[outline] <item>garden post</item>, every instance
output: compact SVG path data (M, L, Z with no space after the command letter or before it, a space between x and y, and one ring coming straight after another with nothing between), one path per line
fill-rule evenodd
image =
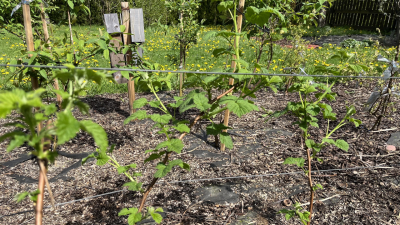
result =
M397 39L396 43L397 45L397 49L395 57L395 61L397 61L399 60L400 44L400 0L398 3L397 1L395 16L397 17L396 20L396 35L395 35Z
M32 28L29 2L26 3L28 4L22 4L23 14L24 24L26 36L26 40L27 50L30 51L34 51L34 44ZM43 211L43 203L44 193L45 179L44 175L39 169L39 175L38 188L40 192L37 197L37 201L35 211L36 219L35 224L37 225L41 225L42 223ZM39 86L38 80L36 76L31 76L32 89L36 90L40 87ZM42 128L42 126L39 122L37 129L38 133ZM30 58L33 55L29 55Z
M41 3L41 18L43 30L45 41L46 43L50 43L49 34L46 19L46 15L44 9L44 5L45 4ZM59 90L59 86L58 81L57 79L54 79L54 88L57 90ZM58 94L56 94L57 101L60 106L61 106L62 100L61 96ZM51 47L48 48L51 49Z
M244 8L245 0L239 0L239 6L238 4L239 9L239 13L237 17L237 21L238 33L241 33L242 23ZM224 125L227 126L229 125L229 120L230 112L228 108L225 112L224 119ZM233 68L233 72L237 71L236 70L236 61L234 61L232 60L231 64L231 68ZM226 145L221 143L220 149L221 151L225 151L225 149ZM229 85L234 85L234 80L235 79L231 78L229 80ZM238 39L236 38L235 37L234 47L238 46L238 42L237 44ZM236 55L232 55L232 59L236 59ZM226 130L223 131L226 132Z
M186 52L183 41L184 42L185 41L183 38L184 34L183 25L183 10L182 8L180 12L179 19L181 24L180 29L181 29L180 34L181 34L180 45L180 63L179 68L182 69L183 69L184 63L184 56L186 53ZM183 73L180 73L179 76L179 96L182 97L183 95ZM182 3L182 7L184 4L184 0Z
M130 24L130 15L129 2L121 2L122 14L122 24L126 26L125 27L126 29L124 33L131 33ZM128 81L128 88L129 108L130 114L132 114L137 110L133 109L133 104L135 100L135 86L134 77L130 75L130 79ZM131 44L131 35L123 34L124 45L128 45ZM132 58L132 52L128 51L126 55L126 62L130 62Z

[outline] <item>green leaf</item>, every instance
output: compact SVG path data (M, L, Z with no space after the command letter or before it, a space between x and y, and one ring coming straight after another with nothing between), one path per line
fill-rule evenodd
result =
M228 9L232 9L234 6L234 2L232 1L224 1L226 2L221 2L217 7L218 11L220 12L224 12L228 10Z
M146 105L147 103L148 105L148 103L147 99L143 98L142 98L135 100L132 106L134 109L137 109L142 107Z
M305 159L303 158L295 158L289 157L288 159L287 157L283 163L284 165L288 164L290 165L294 164L292 165L297 165L298 167L303 168L304 166Z
M232 60L237 62L237 63L242 65L243 67L247 69L249 66L248 62L245 61L241 59L232 59Z
M311 104L309 105L308 105L306 109L307 113L311 115L312 116L316 116L318 115L320 111L320 107L317 105Z
M106 49L108 49L107 43L103 40L98 40L97 43L101 48L105 50Z
M17 130L15 131L13 131L5 134L1 136L0 137L0 142L2 142L8 138L12 138L17 135L25 135L25 133L21 131Z
M163 142L157 145L155 149L158 150L162 148L167 147L168 151L173 151L179 154L180 154L184 146L182 141L179 139L172 139Z
M322 144L323 143L335 144L335 141L332 139L327 138L323 138L322 140Z
M188 170L186 171L190 171L190 165L186 163L183 163L178 165L183 169Z
M91 135L94 139L96 144L100 147L101 150L106 151L108 147L108 141L107 134L103 128L98 124L90 120L83 120L85 121L81 121L80 124L81 129L85 131Z
M142 183L139 183L135 181L131 181L133 182L128 182L123 185L123 186L127 186L128 188L128 190L133 191L140 191L142 186Z
M212 105L208 103L208 99L203 95L196 95L193 97L193 101L196 106L200 111L204 111L210 108L211 106Z
M102 166L106 164L108 163L106 162L108 162L110 158L109 157L106 153L105 151L99 151L99 153L97 157L96 156L97 162L95 163L99 166Z
M29 141L29 136L25 135L15 135L7 147L7 152L9 152L25 143L25 142Z
M259 111L258 107L256 105L252 104L247 100L244 100L240 99L235 102L230 102L227 104L227 108L230 110L239 117L240 117L254 110L257 111Z
M230 149L234 148L233 147L233 142L230 135L228 133L224 132L220 134L220 141L223 145L224 143L226 147Z
M133 225L142 220L142 216L140 212L139 213L137 208L128 208L130 209L125 208L119 212L118 216L120 216L129 215L128 219L128 223L129 225Z
M124 25L120 25L120 30L121 32L125 32L126 26Z
M218 124L213 123L209 125L206 128L206 130L207 134L212 135L217 135L223 132L223 130L232 129L232 128L226 126L222 123Z
M129 164L131 165L124 166L120 166L117 168L118 174L121 174L127 171L131 168L136 168L136 164Z
M160 163L155 167L158 169L154 175L155 178L160 178L165 176L171 171L174 166L178 166L178 165L182 167L183 161L179 159L177 159L169 162L168 165L162 164L164 163Z
M275 76L273 76L269 81L269 83L278 83L282 82L282 81L281 77Z
M347 152L349 148L349 146L347 142L343 140L339 139L340 140L336 140L335 145L339 148Z
M153 160L157 159L161 157L161 155L157 153L153 153L155 154L152 154L147 158L144 160L144 163L146 163Z
M14 200L18 203L25 199L29 194L29 192L25 192L17 194L14 198Z
M363 68L361 66L353 64L349 64L349 68L353 70L354 72L359 73L363 71Z
M56 128L57 140L58 140L57 144L59 145L63 144L68 141L75 137L77 133L80 129L80 124L73 116L71 112L62 112L57 114Z
M190 129L187 125L183 124L179 124L178 126L173 127L173 128L182 133L190 133Z
M205 96L206 94L205 92L201 92L198 90L194 90L187 94L186 98L179 107L179 112L182 113L192 108L196 107L203 111L209 108L211 105L208 104L208 100Z
M36 189L38 190L36 190L32 192L30 192L30 197L31 201L36 202L37 202L37 198L40 193L40 190Z
M151 216L156 223L159 224L161 223L163 218L162 217L159 213L151 213Z
M92 153L86 157L82 159L81 165L85 164L86 163L88 159L92 158L96 158L95 153Z
M158 108L159 107L161 103L160 102L156 100L157 101L153 101L149 102L149 104L151 107Z
M77 100L72 103L76 106L77 106L77 107L81 113L85 115L89 114L89 106L88 104L83 102L79 100Z
M118 216L122 216L131 214L131 212L126 208L122 209L118 214Z
M141 120L147 118L148 118L147 112L144 110L138 110L126 119L124 121L124 125L128 124L131 121L136 119Z
M157 170L155 174L154 175L155 178L161 178L165 176L166 176L166 175L170 170L167 169L169 168L165 165L161 163L159 163L156 167Z
M71 9L74 9L74 4L72 0L68 0L68 2L67 2Z
M154 114L150 116L151 117L149 118L155 122L163 124L165 124L169 123L169 122L172 118L172 116L168 114L164 115Z
M110 60L110 56L109 55L110 53L108 49L106 49L106 51L105 49L103 53L104 59L109 60Z
M86 73L87 79L91 81L95 81L96 83L96 84L100 85L102 81L103 77L100 72L96 72L96 71L90 69L86 69L85 71Z
M362 121L357 119L351 118L348 120L353 123L354 123L355 126L358 127L362 124Z

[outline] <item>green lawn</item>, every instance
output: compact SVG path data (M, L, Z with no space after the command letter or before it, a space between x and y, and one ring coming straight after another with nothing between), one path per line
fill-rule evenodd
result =
M328 59L333 55L342 50L355 54L353 61L369 66L370 70L367 75L375 76L380 75L385 66L383 63L376 62L376 55L381 54L386 57L393 58L395 53L395 48L385 48L378 46L350 48L345 49L339 46L328 46L312 49L302 49L306 63L306 71L310 74L314 74L314 67L320 65L338 65L347 62L341 62ZM178 30L172 27L167 34L154 28L145 30L146 38L146 42L143 46L145 50L144 59L151 62L156 62L160 64L162 69L169 70L177 70L179 62L179 46L174 37ZM192 45L188 51L187 63L185 64L187 70L209 71L218 68L224 68L228 62L228 58L224 56L217 58L212 55L213 50L217 48L228 47L226 41L221 38L212 38L207 40L202 38L205 33L212 30L221 30L226 28L219 26L215 27L211 26L203 28L197 44ZM283 73L285 67L298 67L299 56L297 51L286 46L274 45L273 48L274 55L269 70L272 73ZM11 34L7 33L3 33L0 37L3 43L0 47L0 63L9 63L12 59L21 57L20 51L25 49L24 42ZM311 35L311 36L331 34L340 35L357 34L361 33L366 34L371 34L375 32L361 31L338 27L340 28L306 28L304 35ZM256 49L261 43L254 39L242 38L240 43L242 54L242 58L251 64L255 62L256 56ZM104 93L118 93L128 91L125 84L120 85L109 83L105 83L100 86L94 85L90 86L89 95ZM77 34L79 39L88 40L106 30L101 26L76 26L72 28ZM103 55L97 55L83 62L80 66L93 67L110 67L109 62L104 59ZM8 68L0 68L1 84L0 82L1 89L11 89L13 81L8 79L11 74ZM51 39L64 37L64 33L69 33L68 26L61 26L57 27L50 27ZM269 47L265 46L260 62L262 66L268 66ZM20 84L20 87L30 89L29 81L25 84Z

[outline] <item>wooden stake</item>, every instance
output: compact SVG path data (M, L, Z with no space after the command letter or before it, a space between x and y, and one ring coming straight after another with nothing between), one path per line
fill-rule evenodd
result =
M34 44L32 28L30 10L30 6L27 4L23 4L22 7L23 11L24 27L25 27L26 39L27 50L30 51L34 51ZM38 195L35 211L36 217L36 225L41 225L42 223L43 211L43 203L44 193L45 179L43 175L44 174L39 171L39 177L38 188L40 192ZM39 88L39 85L38 80L36 76L31 76L32 89L35 90ZM42 128L42 125L40 124L39 123L37 129L39 133ZM31 57L32 55L30 54L27 56Z
M186 53L186 51L182 42L184 40L181 40L180 47L180 66L179 64L180 69L183 69L184 63L184 56ZM179 76L179 96L182 97L183 95L183 77L184 77L183 73L180 73ZM181 31L181 35L183 35L184 30L183 29L183 11L181 11L180 14L180 19L179 17L181 24L181 28L180 26ZM182 5L184 5L184 2L182 2Z
M26 39L27 50L30 51L34 51L34 44L32 28L30 10L30 6L27 4L23 4L22 7L23 11L24 27L25 27ZM39 171L39 175L38 188L40 192L38 195L35 211L36 217L36 225L42 225L43 209L44 190L45 182L45 178L43 173ZM39 84L38 80L36 76L31 76L32 89L35 90L39 88ZM39 123L37 129L38 134L42 129L42 125L43 124ZM32 53L27 56L32 57Z
M244 9L245 0L239 0L239 11L240 13L237 17L237 21L238 33L241 33L242 23L242 21ZM229 125L230 110L229 112L228 108L225 112L224 119L224 125L227 126ZM234 61L232 60L231 64L231 68L235 69L232 71L235 72L236 68L236 61ZM226 145L221 143L220 148L221 151L225 151ZM229 85L234 85L234 80L235 79L231 78L229 80ZM235 36L234 46L238 45L237 44L237 40ZM236 55L233 55L232 58L235 59L236 59ZM223 131L226 132L226 130ZM234 10L236 10L235 8Z
M126 29L124 33L131 33L130 24L130 17L129 2L121 2L122 14L122 22L124 26L125 24ZM135 84L133 76L132 75L128 81L128 90L129 104L129 108L130 114L132 114L137 111L133 108L133 104L135 100ZM124 39L124 45L128 45L131 44L131 35L127 35L125 34L123 35ZM132 58L132 52L127 52L126 57L127 62L130 62Z
M41 4L41 16L42 24L44 35L45 41L46 43L50 43L49 34L46 20L44 8L44 4L42 2ZM54 88L57 90L59 90L59 86L58 81L57 79L54 79ZM58 101L59 106L61 106L62 100L61 96L58 94L56 94L57 98L57 103ZM51 47L48 48L51 49Z

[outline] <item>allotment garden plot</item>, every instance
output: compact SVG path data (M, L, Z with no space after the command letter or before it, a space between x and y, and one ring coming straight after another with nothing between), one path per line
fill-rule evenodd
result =
M234 143L234 149L221 152L215 145L214 137L206 133L207 120L195 126L183 140L185 147L179 157L192 166L189 173L176 168L171 176L159 181L150 195L148 204L164 208L164 224L301 224L295 220L286 221L283 215L276 213L283 208L288 208L296 202L307 205L308 201L308 186L303 173L295 166L282 165L287 157L305 157L299 130L293 123L294 117L289 114L266 121L265 111L254 111L240 118L232 115L230 134ZM374 81L365 80L360 88L358 81L344 82L335 86L333 90L339 94L332 105L339 118L346 113L346 105L353 104L358 113L354 116L362 121L364 126L356 127L352 124L345 125L331 139L345 139L349 144L349 151L345 152L332 145L319 153L323 163L313 163L313 180L325 188L317 192L313 220L319 224L380 224L384 221L394 225L399 222L400 204L399 151L400 141L395 129L400 120L397 112L382 121L379 132L373 132L365 129L375 121L363 108ZM45 208L44 224L119 224L127 222L125 218L116 216L121 209L138 203L140 196L121 187L128 180L113 170L96 166L93 160L80 167L80 160L95 150L93 138L81 132L77 137L61 147L55 164L49 166L48 175L56 203L61 203L115 191L121 191L111 194L60 206L56 209ZM156 146L162 137L150 128L155 124L150 120L133 121L124 126L123 122L129 115L127 94L105 94L82 99L90 105L90 116L81 115L77 110L73 113L79 120L91 119L105 128L111 144L117 144L113 154L125 165L136 162L142 171L150 170L153 165L142 163L146 156L143 152ZM1 216L32 209L27 200L17 205L13 200L15 194L36 188L38 176L36 163L27 155L31 149L24 146L9 153L2 153L2 179L0 183L2 194L0 208ZM269 88L256 93L257 98L253 99L258 107L276 111L284 109L288 101L296 101L296 93L272 92ZM34 211L0 218L2 224L22 223L34 217ZM309 134L315 139L324 135L327 124L321 123L319 129L312 129ZM170 102L177 94L174 90L159 93L162 101ZM177 116L191 121L199 112L194 109ZM152 178L154 171L143 174L139 181L147 181ZM154 99L152 94L137 94L138 98ZM144 107L149 114L158 113L154 108ZM390 151L385 148L388 144L396 146L396 150ZM1 126L0 135L9 129ZM8 123L10 119L4 119L1 124ZM5 149L6 143L1 143L0 147ZM50 203L46 195L46 207Z

